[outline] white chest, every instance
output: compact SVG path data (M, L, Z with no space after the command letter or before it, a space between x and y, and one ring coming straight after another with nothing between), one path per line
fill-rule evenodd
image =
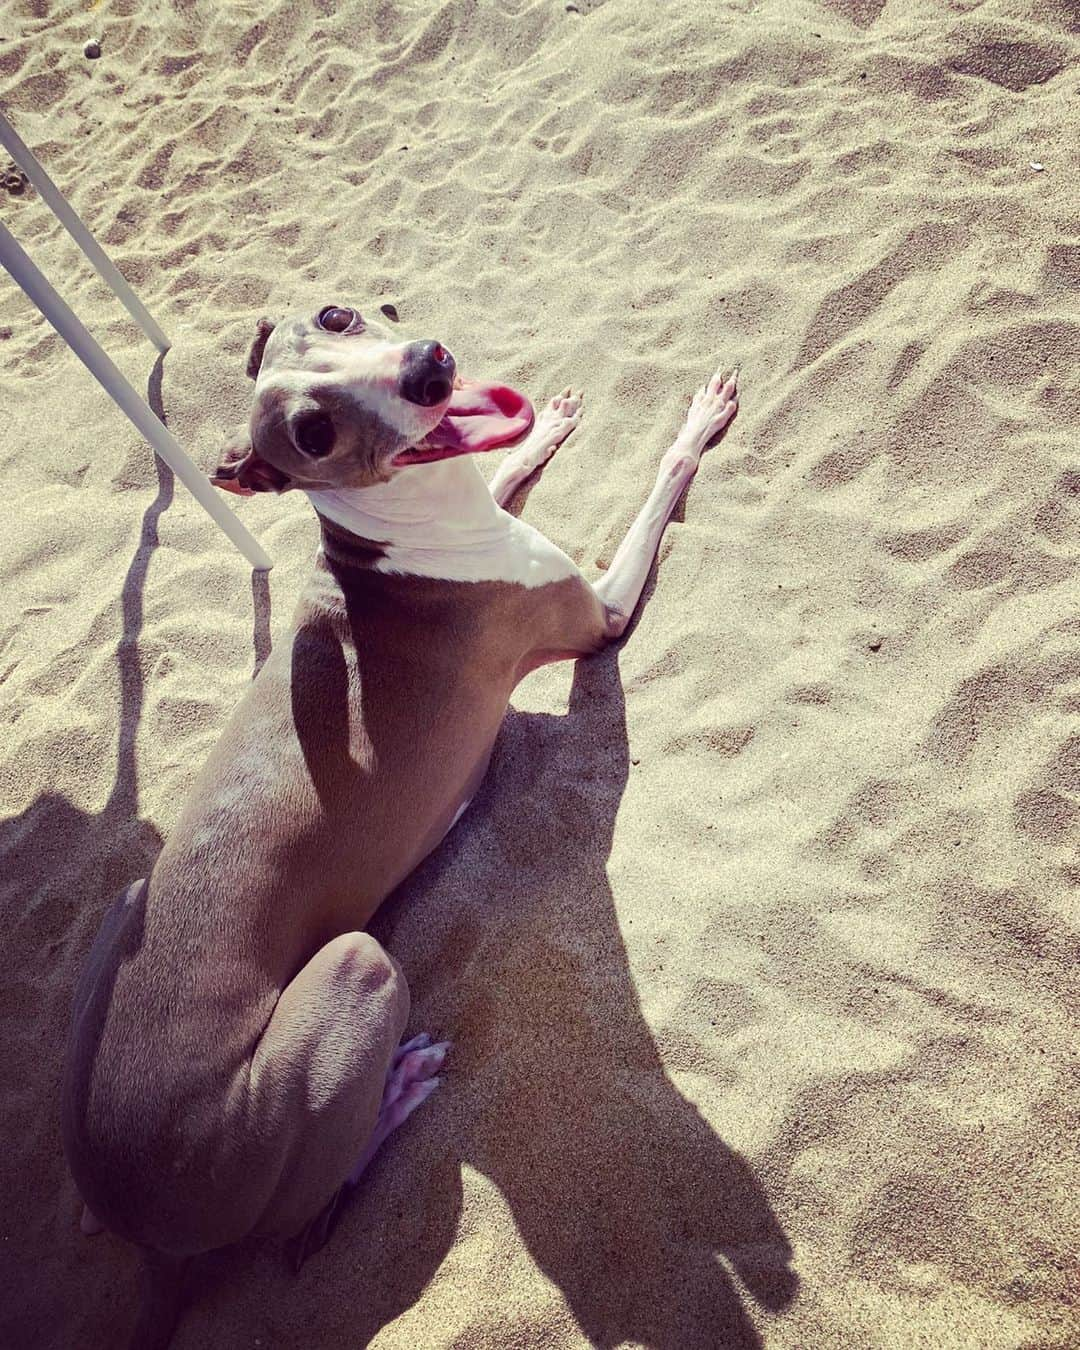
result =
M309 497L319 513L360 538L382 545L385 555L373 565L379 571L459 581L500 580L536 588L577 574L575 563L540 532L497 506L471 456L434 463L401 469L391 482L364 489L308 492Z

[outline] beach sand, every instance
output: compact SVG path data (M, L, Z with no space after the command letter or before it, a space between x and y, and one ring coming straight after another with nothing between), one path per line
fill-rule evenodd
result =
M1080 1340L1075 1262L1080 781L1080 451L1078 23L1070 0L799 0L752 3L520 0L52 5L9 4L0 45L0 102L175 342L162 364L34 192L2 193L3 218L201 464L209 466L251 397L243 366L255 319L304 297L397 307L404 332L445 340L466 372L505 380L541 400L573 382L586 390L586 417L527 499L526 515L596 576L644 499L692 390L721 363L741 365L741 414L701 469L669 530L641 618L623 647L592 662L542 669L519 688L484 789L458 828L375 920L413 989L411 1025L456 1041L445 1085L381 1154L329 1246L294 1277L276 1248L251 1244L200 1261L175 1347L743 1347L1064 1347ZM120 1345L137 1308L137 1255L110 1235L84 1240L58 1137L58 1078L74 980L106 905L151 866L200 765L293 606L316 549L315 515L299 493L235 503L277 562L267 584L241 559L20 293L0 285L0 893L4 926L0 1345L56 1349Z

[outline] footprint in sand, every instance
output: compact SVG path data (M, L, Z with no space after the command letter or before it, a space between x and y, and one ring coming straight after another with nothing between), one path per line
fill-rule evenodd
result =
M9 161L4 168L0 184L10 195L20 195L25 192L28 185L28 179L24 172L13 162Z

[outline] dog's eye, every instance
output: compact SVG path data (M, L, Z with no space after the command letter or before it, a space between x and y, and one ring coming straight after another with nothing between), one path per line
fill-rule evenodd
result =
M334 447L335 429L332 418L327 413L312 413L297 420L294 429L294 440L300 450L312 457L321 458L330 454Z
M363 326L360 315L354 309L338 306L329 306L321 310L317 317L317 322L320 327L329 332L343 333L354 328L358 329Z

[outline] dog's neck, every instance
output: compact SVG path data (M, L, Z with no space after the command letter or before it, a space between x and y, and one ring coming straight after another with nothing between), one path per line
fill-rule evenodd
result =
M390 481L365 488L309 491L308 495L317 512L360 538L392 547L465 551L505 528L499 517L504 515L496 505L471 455L429 464L414 465L399 470Z
M319 516L353 536L376 570L460 581L503 580L535 587L570 574L575 568L568 558L530 527L508 514L495 502L472 456L462 456L435 463L416 465L399 470L390 482L367 488L307 492Z

